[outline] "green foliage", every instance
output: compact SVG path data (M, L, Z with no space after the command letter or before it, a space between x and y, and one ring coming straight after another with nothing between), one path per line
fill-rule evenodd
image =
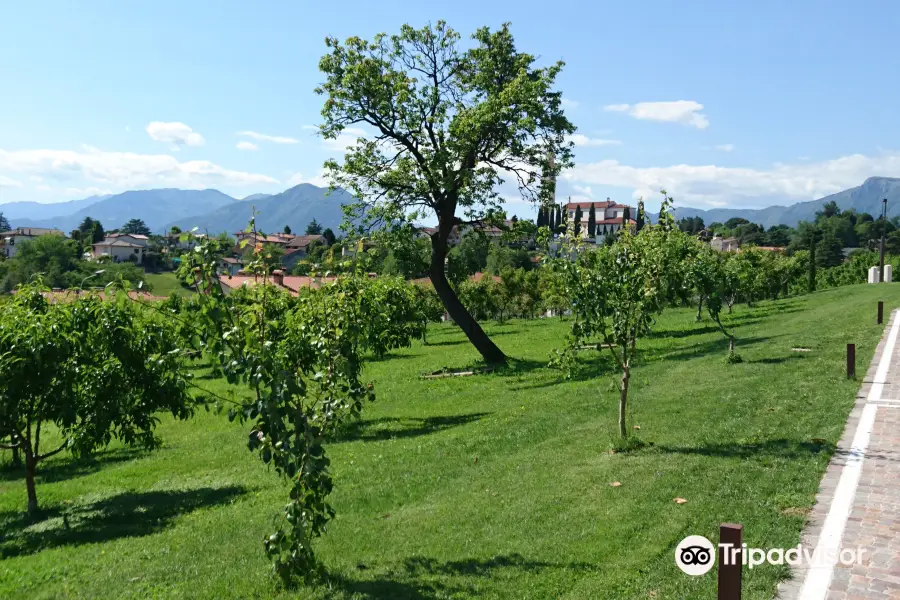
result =
M518 51L508 23L495 32L486 27L476 30L468 47L460 47L460 35L441 21L417 30L405 24L397 35L378 34L370 42L353 36L344 42L327 37L328 52L318 63L326 81L315 90L326 97L320 134L334 140L349 126L363 124L376 130L375 138L360 138L346 152L342 163L330 159L324 166L332 184L350 191L360 202L347 211L359 221L345 223L344 228L367 230L372 225L413 223L424 215L437 217L437 233L432 239L432 277L444 304L485 359L495 363L506 358L465 311L443 273L451 230L467 223L481 222L504 202L497 191L503 173L512 173L524 198L551 202L551 190L539 182L555 177L572 164L572 143L566 138L576 130L561 109L561 93L553 89L563 63L537 68L535 56ZM469 269L467 265L451 268L457 275Z
M459 244L450 251L447 261L448 276L450 281L457 284L472 275L485 269L492 244L488 238L479 232L471 232L462 236Z
M305 232L306 235L317 235L322 234L322 226L314 218L307 226Z
M0 232L3 232L11 230L11 226L8 220L1 211L0 214Z
M186 338L205 355L229 383L249 388L254 398L235 404L228 417L251 423L247 446L289 483L289 497L278 529L265 539L264 547L279 576L287 583L316 578L321 572L312 544L336 513L326 500L334 485L324 446L327 436L349 419L358 418L365 402L375 399L372 386L361 381L363 352L381 356L393 349L408 346L413 338L422 337L429 317L415 287L395 278L372 280L360 275L364 265L356 261L357 270L317 289L306 289L296 298L274 285L257 285L224 295L215 276L216 247L206 242L188 255L178 274L201 291L187 306L172 300L161 309L171 314L180 312ZM272 274L265 247L259 246L250 251L245 269L265 282Z
M148 236L152 233L142 219L130 219L121 229L121 233L132 234L136 234Z
M49 302L44 295L45 289L38 283L20 287L13 300L0 306L0 435L10 441L3 447L16 447L24 454L30 514L38 509L35 481L36 468L40 462L66 449L81 457L107 445L115 438L126 444L152 448L160 444L152 432L159 419L155 413L166 410L179 418L189 417L192 407L180 366L176 338L164 322L148 318L122 295L115 301L104 301L93 295L81 296L66 302ZM50 425L56 426L64 442L49 452L41 446L41 433Z
M52 234L37 237L22 243L19 247L15 257L6 261L0 271L0 291L9 292L19 285L31 282L38 278L47 286L53 288L76 288L96 286L102 287L111 282L127 281L136 286L144 279L144 270L131 263L102 263L86 261L78 259L79 247L76 241L68 240L61 236Z
M465 279L458 287L458 295L464 305L476 319L491 319L499 315L500 309L500 286L492 277L484 277L479 280Z
M612 246L588 249L575 246L569 251L576 253L576 260L558 259L556 266L562 274L575 318L568 348L559 353L557 363L571 368L575 351L583 342L599 339L609 350L622 374L619 386L619 433L621 438L627 438L626 411L630 375L637 341L648 333L656 317L662 312L669 300L673 282L685 280L680 272L681 264L672 258L677 254L681 234L670 227L668 219L663 225L645 227L638 235L625 228ZM663 202L663 215L669 200Z

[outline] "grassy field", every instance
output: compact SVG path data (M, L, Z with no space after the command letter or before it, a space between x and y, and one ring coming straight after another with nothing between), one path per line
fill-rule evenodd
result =
M696 534L715 539L719 522L743 522L747 544L762 547L794 546L859 384L844 377L844 344L856 342L860 374L865 372L883 328L875 324L875 302L883 298L890 309L900 304L900 286L862 286L837 289L751 308L739 305L732 316L744 364L725 366L726 340L708 322L694 323L695 309L670 310L663 316L653 337L640 343L642 355L632 379L631 412L633 430L648 446L632 453L611 453L617 401L610 361L592 351L585 354L582 372L569 382L545 366L550 351L562 345L569 323L557 319L488 325L488 332L516 362L504 373L423 381L421 373L470 364L477 355L459 332L448 325L430 329L427 341L367 366L379 397L329 448L337 481L331 500L338 516L316 547L330 574L329 585L288 591L280 589L263 554L262 542L283 502L284 486L246 448L246 426L228 423L224 416L202 413L187 423L164 419L159 431L165 447L151 455L114 448L89 463L60 458L43 466L37 491L47 517L32 525L24 521L25 491L20 473L0 471L0 597L37 598L97 597L234 598L441 598L698 599L715 597L715 576L687 577L673 563L673 548L685 535ZM770 599L785 569L765 565L745 573L745 599ZM224 392L225 383L207 378L202 384Z
M164 272L160 273L145 273L144 280L151 285L152 294L158 296L168 296L174 294L181 296L188 296L193 292L182 285L176 276L174 272Z

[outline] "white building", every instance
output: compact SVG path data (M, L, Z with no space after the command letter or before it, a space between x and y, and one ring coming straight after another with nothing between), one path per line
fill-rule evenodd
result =
M11 258L16 256L18 246L25 242L44 235L59 235L65 237L64 233L58 229L20 227L12 230L0 233L0 248L4 257Z
M581 208L581 232L587 231L591 207L594 207L596 228L595 233L595 242L598 244L602 243L606 236L617 232L623 228L623 223L636 224L635 218L636 214L634 209L628 205L618 204L608 199L606 201L594 202L570 202L566 204L565 209L567 211L568 223L574 224L577 210Z
M136 234L113 233L107 235L103 242L92 244L92 256L96 259L107 256L114 262L124 262L129 261L142 264L144 257L149 250L149 239L146 235Z

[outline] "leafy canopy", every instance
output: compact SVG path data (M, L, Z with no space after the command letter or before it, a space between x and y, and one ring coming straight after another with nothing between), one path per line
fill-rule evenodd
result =
M572 144L565 138L576 130L561 110L561 93L552 89L563 62L539 69L534 56L517 51L508 23L495 32L486 27L476 30L471 48L460 48L460 35L440 20L435 25L417 29L405 24L397 35L378 34L370 42L354 36L343 42L331 37L325 40L330 51L318 64L327 79L316 91L326 97L320 134L332 140L353 125L365 125L375 132L371 137L360 136L345 155L343 165L331 159L325 165L332 184L349 189L360 201L357 211L365 206L364 223L408 221L430 211L438 216L444 241L460 208L470 221L480 219L503 202L496 190L504 173L512 173L523 196L532 199L550 195L549 187L539 185L543 177L554 176L571 164Z

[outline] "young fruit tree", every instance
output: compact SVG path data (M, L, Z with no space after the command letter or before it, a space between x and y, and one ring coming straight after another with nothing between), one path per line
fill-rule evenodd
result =
M728 269L726 254L715 250L706 244L699 241L693 240L696 247L690 261L685 264L688 276L701 300L705 300L708 314L712 320L723 334L729 341L729 351L726 362L730 364L741 362L741 357L735 353L735 337L733 331L729 331L721 321L721 313L724 306L731 306L728 302L728 298L733 296L733 287L735 282Z
M104 301L95 296L82 296L70 301L47 301L39 284L19 287L13 299L0 307L0 437L7 440L0 447L18 449L24 457L28 514L37 512L36 472L41 462L67 449L76 456L86 455L109 444L114 437L129 445L153 448L160 444L153 432L159 412L167 411L177 418L187 418L193 412L181 366L175 335L165 323L151 319L124 299ZM48 438L62 441L50 449L43 447Z
M327 500L334 484L325 447L326 439L349 419L358 418L365 402L374 399L373 387L361 380L365 352L379 357L422 336L429 317L420 311L413 286L398 278L369 279L364 272L351 272L315 288L303 288L296 298L275 280L262 245L255 246L244 268L255 277L256 285L224 295L216 271L217 254L214 246L205 242L186 257L178 273L186 283L194 283L201 292L191 300L196 306L188 312L191 327L205 358L233 384L249 388L249 400L216 399L233 404L228 417L250 423L247 446L286 481L289 497L276 531L265 538L264 546L276 572L286 584L315 579L322 571L313 550L313 541L324 533L335 512Z
M493 32L487 27L476 30L468 47L460 47L460 35L441 21L418 30L405 24L397 35L378 34L370 42L354 36L343 42L331 37L326 40L329 51L318 63L326 81L315 90L326 97L320 134L327 139L342 140L350 133L358 136L341 163L331 159L324 165L331 184L351 191L360 202L349 211L361 231L377 229L386 234L427 215L438 220L431 240L430 278L447 311L487 362L505 362L505 355L483 331L446 279L445 266L451 234L477 227L499 212L503 199L497 190L505 175L513 177L523 198L549 204L553 186L543 185L572 164L572 143L566 139L576 130L561 110L561 94L553 88L564 63L536 67L536 57L518 50L508 24Z
M667 303L670 277L679 277L676 266L667 259L672 254L668 246L669 230L659 226L645 226L638 235L629 228L622 229L613 245L592 249L577 248L572 250L577 256L576 260L559 259L556 264L562 274L575 319L569 348L561 354L567 360L572 360L575 350L586 342L599 340L612 356L620 372L618 428L620 437L624 440L628 435L626 420L629 385L637 341L649 332L656 316L662 312Z

